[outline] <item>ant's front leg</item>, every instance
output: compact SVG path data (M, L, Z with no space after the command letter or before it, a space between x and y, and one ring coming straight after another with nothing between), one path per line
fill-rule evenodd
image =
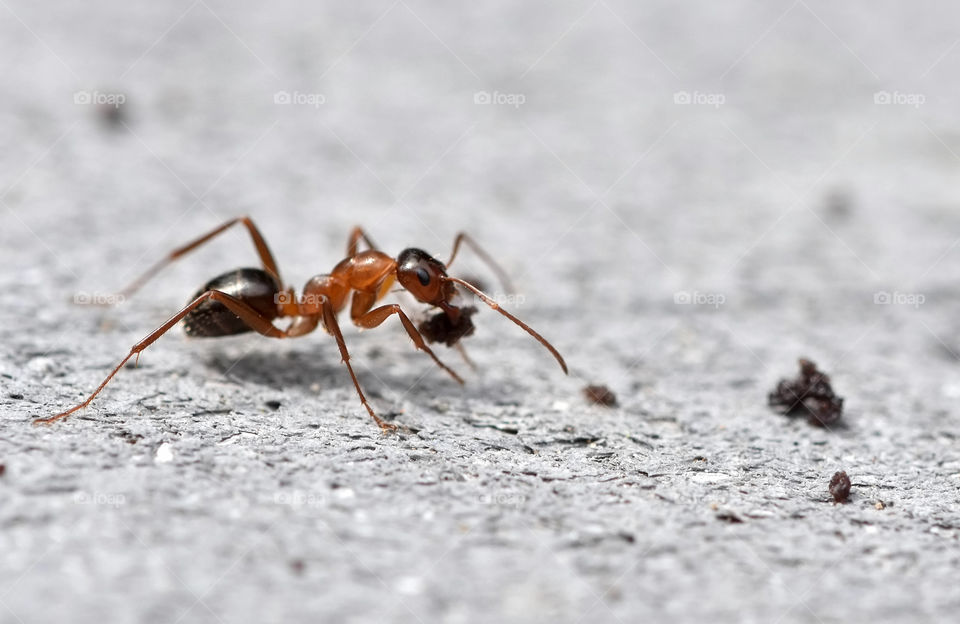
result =
M394 314L398 316L406 331L414 343L417 349L425 351L435 362L439 366L451 375L458 383L463 384L463 379L454 371L442 362L427 345L422 336L398 304L388 304L375 309L353 319L354 324L363 328L373 328L379 326L390 316Z
M497 275L505 292L509 293L516 292L510 279L505 270L498 264L494 258L481 247L471 236L464 232L459 232L455 238L452 251L450 257L445 266L449 269L457 255L461 244L466 243Z
M350 362L350 356L337 319L337 313L328 296L319 293L320 309L324 326L328 332L332 334L337 343L341 358L350 375L362 404L383 432L395 431L398 427L379 418L367 400Z
M278 328L268 319L242 301L221 291L212 290L204 292L154 331L132 347L129 353L110 373L86 400L70 409L51 417L34 419L34 424L49 424L63 419L75 412L88 406L130 358L138 355L192 311L209 299L221 303L234 314L239 317L250 327L266 337L283 338L294 335Z

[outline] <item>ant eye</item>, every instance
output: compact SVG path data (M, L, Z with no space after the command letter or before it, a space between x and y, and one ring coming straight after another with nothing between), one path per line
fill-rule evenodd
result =
M448 301L455 293L455 287L446 281L446 274L444 265L422 250L414 248L409 248L400 253L396 262L396 276L402 287L411 292L419 301L433 305Z
M430 281L430 277L429 272L425 269L421 267L416 270L416 274L419 281L423 286L429 285Z

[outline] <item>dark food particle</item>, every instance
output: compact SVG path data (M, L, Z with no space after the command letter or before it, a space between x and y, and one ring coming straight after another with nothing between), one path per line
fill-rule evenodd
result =
M784 379L779 382L776 389L768 395L768 402L770 406L785 415L806 415L813 425L826 426L835 422L842 416L843 400L834 393L828 376L818 370L813 362L805 359L799 359L800 373L795 379Z
M272 410L276 410L280 408L281 406L281 402L276 400L269 400L265 402L265 405Z
M834 499L835 503L842 503L846 501L851 491L851 482L845 471L841 471L834 474L830 481L829 490Z
M850 193L841 189L835 189L826 195L824 203L827 215L837 219L842 219L850 216L852 211L853 199Z
M116 129L120 128L127 123L127 111L124 103L105 103L98 106L98 112L101 120L105 126Z
M716 514L715 519L732 524L738 524L743 523L743 520L736 514L732 512L728 511L723 511Z
M4 476L6 468L5 464L0 464L0 477Z
M21 394L17 393L10 393L9 395L8 393L8 398L16 400L21 400L25 397Z
M449 347L454 345L462 338L473 334L475 329L471 318L477 311L476 307L461 307L459 318L456 324L452 322L446 312L441 311L420 323L418 328L423 337L430 343L442 342Z
M609 388L604 385L589 385L583 388L583 394L590 403L607 407L614 407L618 405L616 396Z

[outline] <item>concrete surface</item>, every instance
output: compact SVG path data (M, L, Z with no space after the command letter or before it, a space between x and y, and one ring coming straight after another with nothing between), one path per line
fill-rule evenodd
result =
M0 415L0 622L826 622L951 621L960 607L958 367L960 139L956 117L960 52L957 5L860 2L498 2L459 6L408 0L366 3L196 1L51 3L2 0L0 207ZM467 344L479 370L472 373L454 351L440 351L469 381L461 389L412 348L397 323L346 338L375 407L403 428L385 437L363 413L330 338L321 334L282 343L256 337L189 341L177 329L144 353L138 369L124 369L88 411L50 429L29 424L82 399L129 349L216 273L257 263L248 239L235 231L162 274L135 298L114 309L71 306L71 297L111 294L170 248L243 212L259 222L289 282L297 286L339 261L350 226L362 223L386 250L420 246L445 257L455 232L467 229L502 261L518 285L511 309L557 344L572 366L566 379L543 349L495 313L482 310ZM824 431L771 412L764 397L803 355L816 361L846 400L843 426ZM620 398L615 410L587 406L579 391L589 382L607 383ZM828 479L842 468L854 481L851 503L829 503ZM93 103L113 101L126 98L120 122L109 122ZM458 271L497 283L481 264L465 253Z

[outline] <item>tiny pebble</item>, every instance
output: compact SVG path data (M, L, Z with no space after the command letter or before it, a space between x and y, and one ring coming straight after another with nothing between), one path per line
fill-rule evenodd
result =
M169 443L163 442L157 449L155 453L155 461L158 463L170 463L173 459L173 453Z
M851 487L851 482L845 471L835 472L830 481L829 488L830 493L833 497L836 503L841 503L846 501L850 493Z

